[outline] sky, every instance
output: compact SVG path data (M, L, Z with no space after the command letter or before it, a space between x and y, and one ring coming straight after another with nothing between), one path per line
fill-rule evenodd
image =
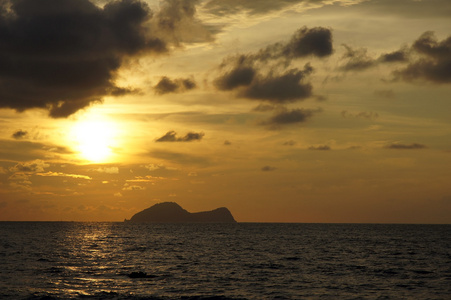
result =
M227 207L238 222L393 223L451 223L451 0L254 0L248 1L226 0L0 0L0 221L121 221L157 203L171 201L191 212Z

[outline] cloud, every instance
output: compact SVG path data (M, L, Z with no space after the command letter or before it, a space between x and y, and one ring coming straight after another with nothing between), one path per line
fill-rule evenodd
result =
M125 183L122 189L124 191L137 191L144 190L147 188L142 186L136 185L130 185L127 183Z
M296 142L292 140L289 140L285 142L282 144L285 146L292 146L296 145Z
M276 113L270 118L260 123L260 125L268 125L273 128L277 128L283 125L287 125L306 122L309 119L316 113L320 110L302 109L294 109L290 110L284 108Z
M13 167L9 168L11 172L22 172L29 173L44 172L44 169L49 167L50 165L41 160L38 159L30 162L22 162L18 163Z
M304 70L293 69L289 70L282 74L278 75L270 74L266 76L257 76L249 86L240 93L241 96L252 99L266 100L273 103L284 103L293 102L310 97L312 93L313 86L309 83L304 83L303 79L310 74L313 70L310 65L306 65Z
M152 13L145 2L137 0L124 0L109 2L102 9L87 0L22 0L10 2L9 9L0 9L0 63L2 67L0 71L0 107L22 111L33 108L47 109L51 117L66 117L100 100L107 95L128 93L128 88L118 87L115 83L116 74L126 57L135 56L147 52L161 53L167 51L167 42L150 33L145 23L152 18Z
M388 145L384 148L391 149L403 150L416 149L422 149L427 148L425 145L417 143L407 144L395 143L393 143Z
M113 174L118 174L119 172L119 171L118 167L99 167L101 168L93 169L91 170L94 171L102 173Z
M148 154L153 158L157 158L171 162L171 164L194 165L202 166L206 166L210 165L210 159L205 156L188 154L184 153L164 151L152 151Z
M393 90L377 90L373 93L376 95L380 97L387 98L394 98L395 96L395 94Z
M429 31L424 33L415 41L411 47L411 51L415 52L419 57L410 61L408 65L403 69L395 71L394 74L397 79L401 79L405 81L424 80L436 83L451 83L451 36L441 41L438 41L433 32Z
M276 0L278 1L270 0L247 1L235 0L208 0L203 7L207 12L216 16L224 16L236 14L246 14L246 17L253 17L275 12L281 12L289 10L304 11L312 8L316 8L324 5L331 4L331 1L325 0L317 0L313 1L309 0ZM332 3L337 4L351 5L359 3L359 0L352 1L342 0L337 0Z
M28 135L28 132L27 131L19 130L15 132L12 135L13 138L16 139L21 139Z
M268 104L259 104L258 106L253 109L253 111L259 112L263 112L272 111L276 109L277 107L276 105Z
M219 74L213 82L214 86L219 90L226 91L236 91L237 96L243 98L266 101L276 104L284 104L303 100L312 96L313 87L306 79L314 70L310 63L306 63L303 69L295 68L288 68L292 60L310 56L314 56L322 58L333 54L332 33L330 29L319 27L310 28L302 27L294 33L288 42L281 42L272 44L253 53L237 55L225 58L218 68Z
M196 0L166 0L161 3L161 8L153 18L152 23L160 38L176 45L179 45L183 43L196 43L209 42L214 40L214 35L220 32L221 28L222 27L203 24L201 20L196 17L196 5L200 1Z
M342 58L348 61L343 65L339 68L344 71L362 71L374 66L376 63L374 59L370 57L367 53L367 49L363 48L355 49L343 43L343 47L345 47L346 51Z
M227 140L225 140L224 143L225 146L228 146L232 144L231 141Z
M155 93L161 95L169 93L179 93L187 91L196 88L196 84L194 80L189 78L180 78L171 80L171 79L165 76L163 76L160 80L154 87Z
M46 177L69 177L78 179L82 179L91 180L92 178L88 176L84 175L76 174L71 174L59 172L54 172L48 171L50 172L41 173L36 173L36 175Z
M168 131L165 135L157 139L156 142L182 142L199 141L203 138L204 134L203 132L198 133L192 132L187 133L184 137L177 137L177 135L175 131Z
M150 171L154 171L164 169L166 168L161 164L150 164L142 166L144 167Z
M306 27L301 27L292 37L289 43L282 47L283 48L282 52L284 56L292 57L297 58L303 57L311 55L319 57L324 57L329 56L333 53L332 34L330 29L322 27L315 27L310 29Z
M379 116L379 114L374 112L365 112L353 113L349 113L349 112L345 110L341 112L342 117L345 118L356 118L361 119L374 120L378 118Z
M223 90L232 90L241 87L238 92L238 96L245 98L259 100L265 100L275 104L287 103L302 100L311 96L313 87L310 83L304 82L306 77L313 72L313 68L307 63L303 70L295 69L291 69L279 74L272 72L265 75L257 74L257 71L251 67L238 66L230 72L224 74L216 79L215 84L218 89Z
M408 53L407 49L402 49L400 50L394 51L390 53L386 53L381 55L378 60L380 62L387 63L400 62L404 62L408 61Z
M240 62L238 62L236 67L230 71L217 78L214 83L218 89L226 91L228 90L232 90L238 87L243 86L247 86L251 84L257 72L253 67L240 65Z
M331 147L327 145L319 145L317 146L311 146L307 149L312 150L326 151L331 150Z
M265 172L269 171L273 171L277 169L276 167L268 166L263 166L261 170Z
M346 51L342 58L347 62L338 68L343 71L363 71L376 66L380 64L393 63L400 63L407 62L409 58L409 52L407 48L405 48L391 52L381 54L378 58L374 58L368 55L368 50L365 48L360 48L356 49L343 43L343 47L345 47Z

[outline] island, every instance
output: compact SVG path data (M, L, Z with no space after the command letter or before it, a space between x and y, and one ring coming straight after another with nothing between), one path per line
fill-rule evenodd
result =
M191 213L182 208L181 206L174 202L162 202L154 205L137 213L129 220L126 219L125 222L136 223L236 223L236 222L230 211L224 207L219 208L209 211Z

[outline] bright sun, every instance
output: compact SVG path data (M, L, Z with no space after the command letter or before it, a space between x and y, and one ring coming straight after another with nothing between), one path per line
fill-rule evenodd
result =
M72 133L76 147L82 157L91 162L104 162L110 159L112 155L112 149L115 145L116 141L115 140L118 130L114 122L104 119L87 119L76 122L72 129Z

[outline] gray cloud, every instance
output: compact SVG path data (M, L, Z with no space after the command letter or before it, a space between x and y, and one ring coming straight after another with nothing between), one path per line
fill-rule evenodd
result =
M266 76L257 76L249 86L239 94L245 98L265 100L275 103L284 103L293 102L310 97L312 93L313 86L309 83L304 83L303 79L311 73L313 69L307 64L304 70L293 69L289 70L282 74L278 75L270 74Z
M13 138L17 139L21 139L28 135L28 132L27 131L19 130L15 132L12 135Z
M304 82L306 77L313 72L313 68L307 63L303 70L295 69L288 70L281 73L270 72L269 74L258 74L256 69L252 67L246 67L239 65L231 71L217 78L215 82L216 87L221 90L233 90L239 88L238 96L249 99L264 100L274 103L287 103L302 100L311 96L313 87L310 83Z
M156 142L182 142L199 141L203 138L204 134L203 132L199 133L191 132L187 133L184 137L178 137L176 132L174 131L168 131L165 135L157 139Z
M315 27L310 29L306 27L303 27L296 32L293 36L288 44L283 47L283 51L282 53L286 56L296 58L312 55L319 57L323 57L330 56L333 52L332 35L331 30L326 28L320 27Z
M409 55L407 49L402 49L400 50L395 51L388 53L382 54L377 61L385 63L400 62L407 62L409 57Z
M221 90L232 90L238 87L243 86L247 86L251 84L257 72L253 67L247 66L243 66L238 63L236 67L230 71L217 78L214 83L217 88Z
M316 113L320 110L300 109L295 109L289 110L284 108L277 112L272 117L267 120L260 122L260 125L267 125L273 128L277 128L284 125L288 125L307 122L306 121L309 119Z
M394 91L392 90L377 90L373 93L376 95L380 97L387 98L394 98L396 96Z
M345 118L356 118L363 119L374 120L378 118L379 116L379 114L375 112L366 112L350 113L347 111L345 110L341 112L342 117Z
M292 146L296 145L296 142L292 140L289 140L285 142L282 144L285 146Z
M422 149L427 148L425 145L417 143L407 144L395 143L393 143L388 145L384 148L391 149L405 150L414 149Z
M394 72L395 77L407 81L420 80L424 80L436 83L451 83L451 36L441 41L438 41L433 32L425 32L412 45L411 50L417 53L420 57L412 61L403 69L398 70Z
M306 82L306 78L314 71L309 63L305 64L304 69L301 70L297 68L288 69L291 60L309 56L324 57L331 55L333 51L332 38L332 34L330 29L319 27L309 28L303 27L296 31L289 41L272 44L254 53L243 54L225 58L219 67L220 74L213 82L217 89L225 91L236 90L239 97L251 99L264 100L277 104L287 103L302 100L311 96L313 87L310 83Z
M145 52L155 52L159 53L167 51L166 43L161 39L155 37L145 28L145 23L152 17L152 13L144 2L137 0L124 0L109 2L102 8L96 6L88 0L19 0L15 1L3 1L4 5L0 12L0 89L0 107L6 107L21 111L32 108L40 108L47 109L51 117L65 117L100 100L106 95L126 93L127 89L116 86L114 82L116 74L126 56L133 56ZM5 9L5 3L10 3L10 10Z
M261 170L265 172L272 171L276 170L277 169L276 167L268 166L263 166Z
M311 146L307 149L311 150L326 151L331 150L331 147L327 145L321 145L317 146Z
M272 111L276 109L277 107L276 105L268 104L262 104L264 103L260 104L252 110L258 112L263 112Z
M346 52L342 58L347 60L345 64L339 67L342 71L362 71L372 67L376 64L375 60L367 54L367 49L363 48L355 49L345 44L342 45L346 48Z
M163 76L160 80L154 87L155 92L160 95L166 94L169 93L179 93L194 89L197 86L194 80L189 78L183 78L171 79L165 76Z
M338 69L345 71L363 71L376 66L380 64L393 63L398 63L407 62L409 59L409 52L407 48L405 48L391 52L381 54L378 58L374 58L368 55L368 50L365 48L361 48L355 49L348 45L343 44L347 52L343 55L342 59L347 61Z

